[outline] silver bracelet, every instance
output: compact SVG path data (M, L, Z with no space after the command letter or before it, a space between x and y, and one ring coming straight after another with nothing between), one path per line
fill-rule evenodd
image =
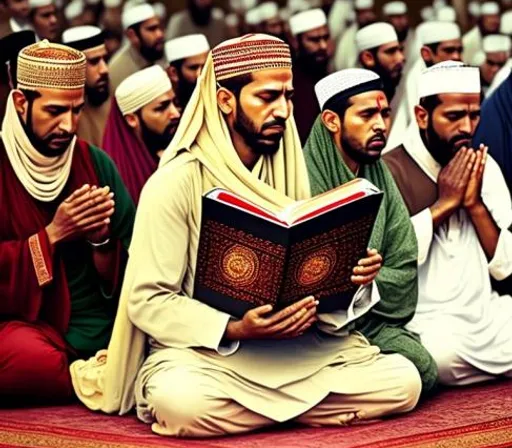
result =
M107 239L99 243L95 243L89 240L86 241L93 247L96 248L101 247L106 245L110 242L110 238L107 238Z

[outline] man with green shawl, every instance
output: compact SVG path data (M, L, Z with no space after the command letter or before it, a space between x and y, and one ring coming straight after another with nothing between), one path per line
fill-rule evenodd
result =
M390 122L391 111L379 75L364 69L348 69L331 74L318 83L315 88L322 112L316 121L305 147L305 154L312 194L316 195L337 187L357 177L366 178L384 192L384 197L371 238L370 247L380 253L383 259L382 267L376 279L381 299L366 315L356 321L355 327L384 353L400 353L414 363L422 379L422 391L424 395L434 388L437 378L436 364L428 352L421 344L419 337L403 328L414 316L418 297L417 280L417 241L405 205L390 173L379 157L385 145Z

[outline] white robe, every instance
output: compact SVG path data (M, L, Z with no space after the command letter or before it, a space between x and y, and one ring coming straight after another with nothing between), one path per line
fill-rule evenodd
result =
M472 64L473 58L478 52L482 50L482 37L479 27L475 26L463 36L462 40L463 48L463 61L467 64Z
M414 64L411 68L407 74L405 91L406 90L406 98L409 119L410 121L414 120L414 110L415 106L419 103L419 82L422 72L426 69L426 65L422 58L419 58Z
M412 218L418 240L419 257L418 264L419 299L415 316L407 328L421 335L424 346L445 347L470 365L492 375L510 374L512 370L512 297L505 295L501 296L492 289L490 276L497 280L503 280L512 274L512 234L508 229L512 223L512 202L502 174L496 162L489 156L485 169L482 190L482 199L501 232L493 260L488 261L471 220L463 210L459 210L437 229L433 228L432 216L429 207ZM407 151L430 179L436 182L441 168L426 149L415 126L411 126L405 145Z
M407 129L410 119L408 108L405 85L406 85L406 79L405 74L402 77L401 81L397 88L393 99L390 104L392 111L392 117L391 126L388 135L386 146L383 151L383 154L395 148L403 143L403 139Z
M338 42L334 59L334 66L336 71L344 69L357 67L358 54L356 44L356 34L358 30L358 25L355 23L348 27L341 37Z
M342 36L345 31L347 27L347 21L353 9L350 0L335 0L334 4L333 4L328 17L328 24L331 36L334 41L336 41Z

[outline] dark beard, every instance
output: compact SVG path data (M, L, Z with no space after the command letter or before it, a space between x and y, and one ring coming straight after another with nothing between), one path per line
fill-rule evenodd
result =
M381 154L375 155L369 154L365 148L357 148L351 144L350 140L346 138L347 133L344 128L343 130L341 141L341 145L343 149L351 159L361 165L370 165L376 162L381 158ZM383 149L386 143L386 138L383 133L379 133L370 139L367 143L368 144L376 140L381 140L384 144Z
M188 103L196 86L196 83L191 83L184 79L180 77L177 90L177 94L179 105L182 110L183 111Z
M434 159L443 167L449 163L462 146L458 147L456 145L460 140L467 139L471 140L472 136L466 133L460 134L454 137L448 141L441 139L434 129L431 117L429 117L428 125L426 131L420 131L421 137L425 146Z
M382 80L386 97L389 103L391 102L395 94L398 85L401 79L401 77L394 79L388 73L382 66L375 55L376 63L372 70L380 76Z
M407 38L409 30L409 28L407 28L401 31L400 32L396 31L398 39L399 42L401 43L405 42L405 41Z
M141 55L148 61L151 62L155 62L162 58L164 54L164 50L158 50L152 47L149 47L144 44L142 44L140 50Z
M105 103L109 99L110 93L108 83L106 86L100 89L96 88L92 88L85 85L85 93L88 103L94 107L98 107Z
M194 0L189 0L188 4L189 8L190 14L194 23L198 26L203 27L208 25L211 19L212 7L202 8L198 8Z
M330 60L326 58L325 62L317 62L316 57L317 53L313 54L309 54L304 48L300 41L297 56L297 64L300 68L300 70L311 75L315 79L319 80L323 78L327 75L329 61ZM327 56L327 52L322 52L323 55Z
M64 154L68 149L70 143L74 136L74 134L65 133L57 134L51 134L43 139L39 138L33 131L32 114L32 102L29 102L27 113L27 123L24 123L22 117L19 117L25 132L34 149L42 155L49 158L58 157ZM55 137L62 138L68 138L68 141L62 144L59 144L58 148L53 149L48 146Z
M261 155L274 155L279 150L281 139L283 138L283 134L276 134L271 136L265 137L261 134L264 130L272 126L281 126L286 130L286 123L284 119L276 119L263 125L260 132L257 131L253 123L250 119L244 112L240 104L238 106L234 127L235 131L240 135L248 146L252 149L254 153ZM263 139L273 141L269 144L260 142Z
M154 159L158 159L157 153L162 150L166 149L172 140L176 131L179 121L178 119L171 121L162 134L157 133L151 130L146 124L140 115L139 116L141 127L141 132L143 141L148 150Z

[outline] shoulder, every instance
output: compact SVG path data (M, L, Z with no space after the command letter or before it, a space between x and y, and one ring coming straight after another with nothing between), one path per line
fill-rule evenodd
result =
M117 52L117 53L113 55L109 63L109 67L110 69L122 63L122 62L125 58L126 53L127 53L129 48L128 44L126 44L120 48Z

